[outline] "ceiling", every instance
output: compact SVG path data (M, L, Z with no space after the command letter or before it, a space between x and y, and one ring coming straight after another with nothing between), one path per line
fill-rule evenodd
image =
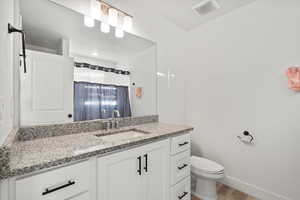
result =
M53 3L48 0L27 0L25 1L21 1L21 13L23 21L23 27L26 33L26 38L27 42L34 45L38 45L52 49L56 49L60 42L61 38L68 38L70 41L70 53L86 56L115 61L116 59L120 59L132 56L148 48L154 44L153 42L136 36L131 34L126 33L124 38L120 39L114 36L114 30L107 34L100 32L100 24L97 22L95 28L89 28L84 26L83 21L83 15L71 10Z
M220 6L220 8L206 15L199 15L193 8L197 5L201 4L204 0L150 0L152 1L146 0L137 0L142 2L143 6L140 6L140 9L145 9L150 10L153 15L160 15L175 24L179 27L187 31L192 30L196 28L200 25L210 20L221 16L240 7L248 4L256 0L216 0ZM129 8L137 4L136 0L106 0L114 5L119 6L123 9L123 7Z
M70 49L71 53L81 55L115 61L117 57L123 58L131 56L153 45L155 43L127 33L123 39L115 38L112 30L109 34L101 33L99 29L100 24L96 23L96 28L88 28L83 25L83 15L73 10L85 13L86 7L88 0L27 0L21 2L21 12L23 19L23 26L26 32L28 42L32 44L45 46L54 49L60 44L61 37L70 39ZM220 8L206 15L200 15L192 8L206 0L151 0L108 0L106 1L122 9L137 7L143 12L148 13L150 10L152 15L158 15L162 16L179 27L187 31L193 30L202 24L210 20L221 16L242 6L249 4L256 0L216 0L220 6ZM53 1L63 4L72 9L68 9L52 2Z
M199 15L193 8L203 2L203 0L185 0L181 1L175 0L152 0L151 2L160 6L157 6L158 12L177 25L182 28L186 30L191 30L197 27L201 24L209 20L220 16L234 9L247 4L255 0L216 0L220 7L219 9L212 12L206 15Z

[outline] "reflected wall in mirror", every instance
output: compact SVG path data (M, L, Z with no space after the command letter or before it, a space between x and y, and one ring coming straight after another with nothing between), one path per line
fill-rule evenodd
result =
M21 95L21 126L47 124L110 118L115 117L125 117L149 115L157 114L157 107L156 53L156 43L128 33L122 38L116 38L113 31L106 33L100 32L100 21L96 22L95 27L87 28L83 23L84 13L77 12L71 9L48 0L27 0L21 2L22 26L26 33L27 55L27 73L20 72L21 85L20 89Z

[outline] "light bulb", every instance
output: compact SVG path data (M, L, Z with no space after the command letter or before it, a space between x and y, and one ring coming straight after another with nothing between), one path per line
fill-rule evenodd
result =
M123 26L124 30L129 31L132 29L133 22L132 21L132 17L128 16L125 16L123 20L124 20Z
M108 21L111 26L116 26L118 21L118 12L117 10L113 8L109 8L109 12Z
M95 22L93 18L89 16L84 16L84 22L85 26L90 27L94 27L95 26Z
M101 23L101 31L104 33L109 33L110 31L110 25L106 23L102 22Z
M124 33L123 29L119 28L116 28L115 31L115 37L119 38L123 38L124 37Z

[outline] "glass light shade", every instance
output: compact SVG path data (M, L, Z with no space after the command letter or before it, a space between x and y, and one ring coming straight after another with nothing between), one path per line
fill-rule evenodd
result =
M115 37L119 38L123 38L124 36L124 30L120 28L116 28L115 31Z
M115 26L117 25L118 19L118 12L117 10L113 8L109 8L108 21L110 25Z
M92 18L97 19L99 20L100 18L101 12L100 12L101 10L100 9L101 3L95 0L92 0L91 2L90 15Z
M110 25L106 23L102 22L101 23L101 31L104 33L109 33L110 31Z
M85 26L90 27L94 27L95 25L95 21L92 17L88 16L84 16L84 22Z
M125 16L123 20L124 20L123 26L124 30L129 31L132 29L133 21L132 22L132 17L128 16Z
M100 14L97 10L97 9L93 7L92 9L91 7L91 17L94 19L99 19L100 18Z

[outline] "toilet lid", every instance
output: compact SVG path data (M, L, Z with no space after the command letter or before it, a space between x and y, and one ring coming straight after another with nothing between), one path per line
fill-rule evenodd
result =
M191 159L192 166L197 169L205 172L212 173L219 173L224 171L224 167L217 163L213 161L200 157L192 156Z

